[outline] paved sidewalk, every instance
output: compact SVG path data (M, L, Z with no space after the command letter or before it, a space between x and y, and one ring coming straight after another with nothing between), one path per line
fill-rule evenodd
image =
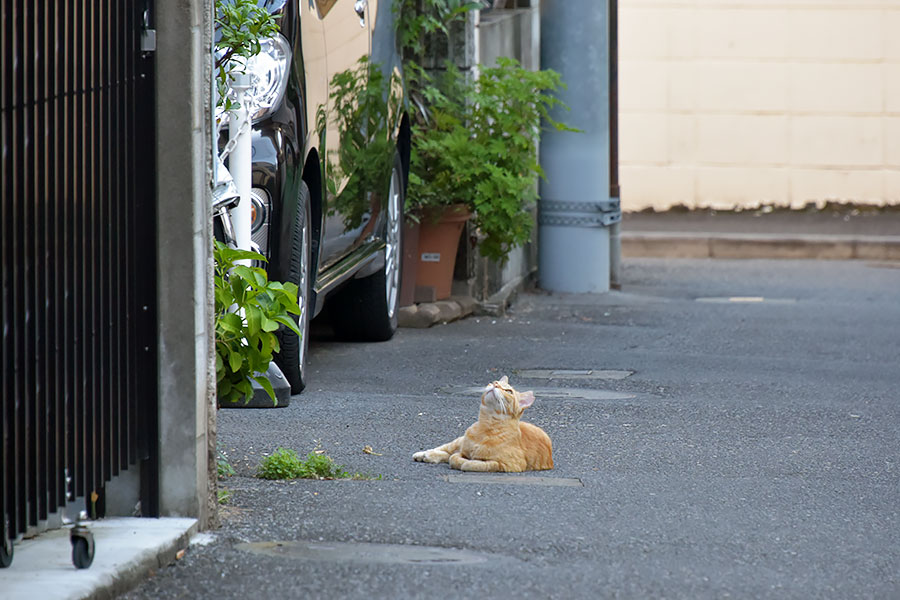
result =
M9 568L0 570L0 596L5 600L61 600L91 598L111 598L145 579L151 573L175 561L179 551L187 547L190 540L197 532L197 520L184 518L142 519L138 518L107 518L88 524L95 541L95 553L92 565L87 569L77 570L72 563L68 528L52 530L16 544L13 562Z
M622 249L624 257L718 258L855 259L880 260L900 260L900 209L845 206L820 210L768 210L724 212L710 210L625 213L622 224Z

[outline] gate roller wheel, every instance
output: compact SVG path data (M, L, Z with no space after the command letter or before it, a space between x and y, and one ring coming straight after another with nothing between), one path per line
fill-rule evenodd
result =
M77 527L72 529L70 536L70 542L72 546L72 562L77 569L85 569L91 566L94 556L94 540L92 534L85 528Z
M14 552L12 542L8 539L4 539L2 544L0 544L0 568L7 568L12 564Z

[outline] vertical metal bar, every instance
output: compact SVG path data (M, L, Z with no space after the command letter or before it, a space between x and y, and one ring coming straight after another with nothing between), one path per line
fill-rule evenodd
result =
M98 120L101 129L100 140L101 183L103 191L103 201L106 213L102 223L104 230L104 248L101 253L102 261L101 271L104 275L104 306L102 315L104 338L103 352L107 371L104 378L105 391L104 398L105 404L103 416L104 424L104 459L103 480L107 481L118 472L116 456L114 406L118 399L116 393L116 381L118 377L117 360L114 348L116 325L115 295L116 265L112 258L115 253L114 239L115 231L113 215L115 202L112 192L110 178L110 166L111 144L109 115L110 81L111 29L109 25L110 7L106 0L101 0L98 10L98 17L100 25L98 35L102 43L100 51L100 98Z
M30 3L25 3L22 18L22 43L21 58L23 78L22 159L24 178L22 236L25 272L23 276L24 304L24 333L23 356L24 389L22 418L24 471L23 482L25 502L23 506L25 525L36 525L36 485L37 479L36 448L35 439L37 434L34 360L35 354L36 308L34 283L35 277L35 209L34 205L35 189L35 173L33 129L34 117L34 65L32 20L33 8Z
M47 321L49 302L47 281L49 236L47 230L49 213L47 209L48 191L47 97L46 83L47 75L47 56L45 47L47 15L38 2L32 15L34 70L34 115L32 135L34 149L32 154L35 166L35 193L33 199L35 206L35 296L35 400L35 471L36 481L34 503L36 520L46 520L48 513L48 426L50 397L48 387L48 336L49 326Z
M87 408L85 399L87 380L85 365L88 361L86 343L86 298L84 265L85 259L83 224L84 218L84 154L84 137L80 128L84 122L83 95L79 93L83 88L84 37L74 32L83 32L83 8L81 0L74 0L72 10L72 26L68 32L72 49L72 61L73 77L70 91L73 101L73 119L70 125L72 138L73 186L72 192L73 208L73 226L74 268L75 346L77 350L74 397L74 429L75 449L72 491L79 496L84 495L85 429Z
M62 31L64 57L63 66L63 96L64 109L63 138L64 158L63 162L64 202L64 243L65 253L63 322L65 331L64 343L65 361L64 398L66 479L64 483L64 497L68 500L74 480L77 462L77 427L76 412L77 396L76 383L79 379L77 373L77 363L79 354L76 317L78 300L76 290L76 262L74 237L75 221L74 128L75 116L75 99L71 92L74 80L74 47L71 34L74 24L74 8L71 0L64 0L64 21Z
M92 10L94 37L93 113L95 149L93 158L98 212L95 219L95 235L97 251L95 263L96 277L99 298L96 315L98 331L97 347L99 358L97 365L98 373L99 408L97 416L97 459L98 469L93 490L101 491L104 482L110 478L110 462L108 434L110 394L109 378L111 373L111 357L109 351L109 282L110 274L106 266L106 258L109 253L108 236L109 202L105 178L106 163L103 103L105 95L104 66L104 48L105 32L102 26L104 15L102 0L94 0Z
M138 346L142 364L147 367L138 371L140 396L138 408L142 412L140 433L144 438L146 457L141 466L141 499L144 516L159 517L159 423L157 390L156 305L157 257L156 246L156 202L155 193L156 159L155 155L156 139L152 115L155 115L153 57L138 52L142 12L139 8L130 28L131 44L137 58L135 83L138 91L134 108L142 116L133 138L132 167L136 183L135 210L135 223L151 223L152 227L136 227L136 246L134 272L142 274L136 283L135 290L139 305L140 323ZM149 18L148 26L153 27L153 0L145 0L143 7Z
M117 278L115 282L116 314L116 329L113 337L115 345L114 352L117 360L116 372L120 374L117 379L114 427L116 434L116 446L118 454L117 468L124 469L128 467L130 461L127 413L128 392L127 381L129 374L126 349L128 345L127 330L124 324L126 319L124 278L120 277L122 270L127 270L123 260L126 255L123 251L123 243L126 239L123 203L124 197L121 184L122 180L120 165L122 141L121 115L122 81L121 71L124 53L121 44L121 4L113 1L110 6L110 15L111 29L110 33L111 59L110 79L111 97L111 146L114 150L110 157L111 189L113 200L114 217L110 220L114 224L116 255L115 261Z
M49 212L53 219L49 237L52 241L50 277L52 288L52 310L48 311L51 324L52 339L49 363L53 374L48 392L51 396L51 411L48 426L48 446L49 460L48 495L50 506L55 508L64 503L63 481L64 457L64 437L62 431L64 425L62 396L64 392L64 364L63 345L64 327L61 310L64 301L62 296L64 260L63 251L63 240L62 181L60 177L60 142L61 138L60 107L60 73L61 63L58 42L60 35L59 6L54 0L47 0L49 20L46 49L48 57L48 66L52 62L48 75L48 95L50 99L49 135L50 157L47 163L49 171L53 176L48 178L51 182L50 195L52 199Z
M13 140L11 152L13 159L13 169L16 174L16 181L11 198L14 205L13 218L14 222L13 249L14 272L16 280L14 286L14 314L13 318L15 343L14 355L16 384L13 399L13 412L14 446L12 452L14 459L14 466L12 470L15 513L11 520L16 531L23 531L26 523L24 486L25 446L24 440L25 430L24 410L25 378L23 363L25 356L25 268L20 225L24 220L23 159L23 131L24 111L21 106L24 85L22 68L23 52L21 44L22 7L20 3L13 12L13 106L19 106L16 117L13 121Z
M90 324L90 353L92 358L89 367L91 382L89 389L89 401L91 408L91 417L88 423L89 458L85 494L89 507L91 494L97 490L102 468L101 432L99 424L102 408L102 356L99 350L101 333L99 309L102 299L97 263L99 256L99 223L102 213L97 176L99 157L97 153L96 84L96 52L95 1L85 0L85 25L84 34L87 46L85 98L88 117L84 126L87 150L87 172L89 176L87 198L89 208L86 221L86 243L89 250L87 269L89 274L88 287L91 299L88 317Z
M619 180L618 147L618 0L609 0L609 105L610 159L609 163L610 175L610 198L620 198Z
M130 140L134 140L134 132L132 126L134 114L134 48L132 30L135 20L135 3L129 3L123 10L120 26L122 33L123 78L122 121L123 132L120 171L123 177L123 203L126 209L125 228L128 238L125 245L125 255L126 263L130 268L134 263L134 227L135 215L134 206L135 190L132 184L133 177ZM138 392L136 378L138 362L136 327L137 314L136 309L135 289L133 278L136 273L131 267L126 278L128 337L129 396L128 433L135 462L144 458L143 449L139 447L137 424L139 417L137 396Z
M0 192L3 198L0 202L0 241L2 290L2 357L0 391L4 396L0 400L0 544L12 538L14 528L8 527L13 500L10 488L12 482L10 459L12 455L10 423L7 410L13 404L14 384L14 370L11 363L14 352L12 324L13 314L12 300L14 291L12 252L12 200L14 172L11 167L12 134L11 130L12 108L12 84L11 80L13 55L12 40L12 0L2 0L0 7L0 83Z
M77 93L80 99L82 117L78 125L78 132L81 142L81 162L82 184L79 201L81 219L79 235L83 253L81 268L82 272L83 314L84 331L83 344L85 360L83 364L83 394L84 418L82 426L82 441L84 456L81 468L81 486L79 496L87 497L91 490L94 477L94 439L93 424L95 417L95 374L94 367L96 359L94 348L96 330L93 316L95 297L95 288L93 280L93 246L92 231L94 206L92 169L91 100L90 89L91 59L90 0L80 0L79 33L82 56L80 63L80 79Z

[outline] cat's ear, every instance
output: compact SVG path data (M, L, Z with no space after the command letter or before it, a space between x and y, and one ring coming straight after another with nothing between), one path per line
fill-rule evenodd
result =
M499 381L502 385L508 385L508 378L505 374Z
M523 409L528 407L532 405L535 399L534 393L531 391L527 391L519 394L519 406Z

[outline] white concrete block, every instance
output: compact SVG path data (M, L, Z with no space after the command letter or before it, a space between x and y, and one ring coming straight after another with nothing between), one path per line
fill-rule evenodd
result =
M666 113L622 113L619 118L619 156L621 162L631 162L665 164L668 160L668 121Z
M823 112L840 113L879 113L883 107L884 92L883 66L875 63L793 63L790 68L789 88L790 92L790 109L796 114Z
M708 164L757 165L780 165L787 162L789 145L788 132L788 117L783 115L719 114L704 114L698 116L698 160Z
M810 116L798 116L791 119L790 136L790 159L792 164L799 167L827 166L834 167L880 167L883 162L884 140L883 121L882 117Z
M825 7L807 7L794 9L789 12L788 46L790 58L801 59L862 60L876 61L881 59L884 52L883 11L872 9L868 10L844 6L842 10Z

